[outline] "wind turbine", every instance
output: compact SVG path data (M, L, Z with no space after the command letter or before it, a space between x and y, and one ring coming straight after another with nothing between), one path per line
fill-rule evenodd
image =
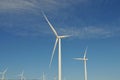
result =
M36 80L46 80L46 76L45 76L44 72L43 72L42 76Z
M54 76L54 80L57 80L57 76Z
M88 59L86 57L87 51L87 47L84 53L84 57L82 58L72 58L76 60L80 60L84 61L84 79L87 80L87 71L86 62Z
M6 69L2 72L0 72L0 73L2 76L1 80L5 80L5 74L7 71L7 69Z
M42 80L46 80L44 72L43 71Z
M63 80L66 80L65 76Z
M24 71L22 71L22 73L17 76L20 76L20 80L25 80L24 73Z
M62 67L61 56L62 58L61 53L61 39L62 39L70 36L68 35L59 36L56 31L52 25L49 21L45 14L42 12L45 19L48 24L52 30L55 36L56 36L56 40L54 46L51 58L50 65L48 66L51 66L52 61L54 54L57 44L58 44L58 80L61 80L62 78Z

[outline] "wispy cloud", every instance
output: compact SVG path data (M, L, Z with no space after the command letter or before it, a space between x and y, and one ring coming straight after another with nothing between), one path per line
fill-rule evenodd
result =
M23 37L27 37L32 36L33 37L34 35L34 37L43 35L48 34L48 31L47 33L46 28L42 27L40 24L36 23L37 24L33 23L35 24L30 24L29 26L25 26L25 24L17 24L9 23L5 23L0 26L0 30L1 30L10 34Z
M0 0L0 12L7 11L17 11L15 10L19 11L26 10L30 10L43 9L47 11L47 10L56 9L62 8L68 6L72 5L73 4L81 3L86 1L88 0L75 0L77 1L69 0Z
M3 11L9 11L20 10L24 9L22 10L27 9L31 9L36 6L33 5L35 4L28 2L30 1L24 0L0 0L0 9L1 13Z
M85 27L65 27L61 28L59 27L55 27L55 28L59 35L72 35L73 38L84 39L100 39L113 37L118 36L120 36L119 33L120 35L120 29L119 27L115 27L111 29L112 28L106 27L100 27L92 26L89 26ZM50 35L54 34L52 32L47 24L41 26L40 24L34 24L27 26L21 25L23 24L19 25L15 25L11 24L11 26L9 23L9 26L7 22L6 24L3 24L0 28L1 29L5 31L14 35L21 36L35 36L33 37L37 36L46 35Z
M88 26L90 27L76 28L68 28L64 29L62 28L58 29L59 33L66 34L74 35L73 36L74 38L85 39L95 39L96 38L97 39L108 38L116 36L120 36L119 33L120 35L120 28L115 29L117 28L112 29L100 27Z
M35 13L39 11L41 9L45 10L46 11L47 11L63 8L71 6L75 4L79 4L84 2L88 2L88 0L0 0L0 12L6 12L10 11L14 12L25 11L29 11ZM76 27L62 28L57 28L56 30L60 33L64 34L68 34L73 35L73 37L81 39L92 38L106 38L115 36L120 34L120 28L115 29L117 28L110 29L105 27L105 28L103 27L90 26L86 27L82 27L78 28L79 27L74 28ZM5 31L12 32L10 33L16 34L20 36L38 36L44 33L45 34L49 34L50 32L49 33L46 29L42 29L44 28L39 25L41 24L35 25L36 23L33 24L28 27L27 26L26 28L24 24L22 25L10 25L10 23L3 24L2 22L0 23L4 26L8 26L1 29L5 29ZM24 27L22 27L20 26L24 26ZM67 16L69 15L68 13Z

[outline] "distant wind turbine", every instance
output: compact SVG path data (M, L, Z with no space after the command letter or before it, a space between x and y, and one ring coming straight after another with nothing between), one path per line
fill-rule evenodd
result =
M36 79L38 80L46 80L46 77L44 71L42 75L40 78Z
M61 53L61 39L66 38L71 36L67 35L59 36L56 31L52 25L49 21L45 14L42 12L45 19L52 30L55 36L56 36L56 40L54 46L51 58L50 65L48 66L51 66L52 61L54 54L57 44L58 44L58 80L61 80L62 78L62 67L61 56L62 58Z
M44 72L43 71L42 80L46 80Z
M54 80L57 80L57 76L54 76Z
M24 73L24 71L22 71L22 73L17 76L20 76L20 80L25 80Z
M6 69L2 72L0 72L0 73L2 76L1 80L5 80L5 75L7 71L7 69Z
M82 58L72 58L76 60L80 60L84 61L84 79L87 80L87 71L86 62L88 59L86 57L87 51L87 47L84 53L84 57Z
M63 80L66 80L65 76Z

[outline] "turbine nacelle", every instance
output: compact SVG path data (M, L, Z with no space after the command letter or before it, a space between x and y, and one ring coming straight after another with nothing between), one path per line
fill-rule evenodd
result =
M88 60L86 57L84 60Z

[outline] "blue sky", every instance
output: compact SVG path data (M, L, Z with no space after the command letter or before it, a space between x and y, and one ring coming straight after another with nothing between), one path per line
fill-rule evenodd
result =
M88 46L88 51L87 56L89 60L87 61L88 77L89 80L109 80L120 79L120 62L119 64L120 58L119 59L120 53L120 9L119 11L120 5L120 1L118 0L61 0L6 0L0 0L0 56L0 71L2 71L6 68L8 68L8 72L6 74L6 78L18 78L18 74L25 70L25 78L40 78L43 72L47 73L46 74L48 79L52 80L52 79L57 73L57 49L54 57L51 69L49 69L49 64L53 47L55 41L55 37L54 35L41 13L41 10L43 10L47 16L49 20L53 25L59 35L66 34L74 35L67 39L62 39L62 58L63 78L71 80L84 80L84 69L82 61L76 61L71 58L78 57L82 57L86 46Z

